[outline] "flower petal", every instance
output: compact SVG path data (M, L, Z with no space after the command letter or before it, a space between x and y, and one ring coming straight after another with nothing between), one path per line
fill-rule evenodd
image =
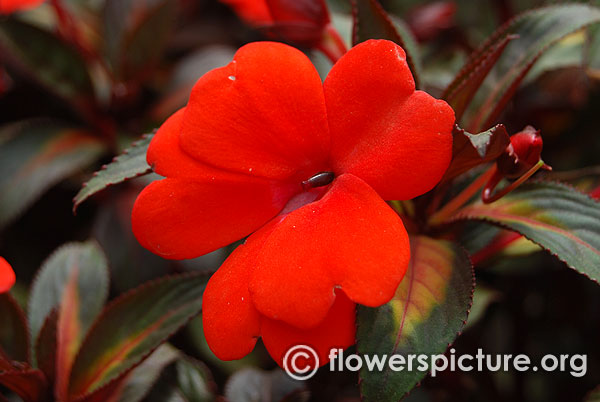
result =
M324 169L329 154L329 137L322 85L318 73L307 57L297 49L280 43L268 42L255 42L240 48L229 65L212 71L203 76L194 86L183 120L181 146L186 152L202 162L225 169L273 179L299 178L303 180Z
M18 11L26 10L34 8L40 5L45 0L0 0L0 14L9 14Z
M328 356L330 348L345 348L353 344L355 339L355 304L341 291L336 291L336 300L324 320L315 327L307 330L298 329L280 321L270 319L260 314L255 308L248 289L248 285L254 269L256 259L268 235L275 225L269 224L259 236L255 236L249 241L235 250L209 281L203 296L203 328L208 345L215 355L223 360L233 360L242 358L253 350L258 337L262 336L265 346L275 361L281 366L283 357L290 347L301 344L310 346L317 351L321 365L328 361Z
M4 258L0 257L0 294L4 293L9 291L15 283L16 280L14 271L8 262Z
M233 8L238 15L252 25L263 25L272 22L268 6L266 0L221 0L221 2L226 4Z
M263 342L270 355L283 368L283 359L287 351L294 346L301 345L309 346L316 351L319 358L319 366L325 365L329 360L330 349L345 349L355 343L355 304L341 291L337 291L335 301L324 320L315 327L303 330L294 327L281 321L269 319L264 316L261 330ZM303 361L298 361L298 369L303 369L307 366L315 367L314 359L308 359Z
M222 360L231 360L240 359L252 351L260 334L261 317L252 303L248 289L248 284L253 268L252 262L256 253L254 248L242 245L235 250L218 270L210 279L203 295L203 311L202 316L204 332L208 345L215 355Z
M232 173L203 164L184 152L180 146L180 137L181 129L185 108L182 108L166 120L161 126L153 137L147 152L147 161L155 173L167 177L202 179L226 176L231 176Z
M144 189L136 200L132 214L132 229L140 244L154 253L166 258L175 259L184 259L197 257L222 247L248 235L263 225L283 208L295 189L290 186L276 185L272 182L262 179L240 176L240 179L202 181L174 178L168 178L153 182Z
M339 286L350 299L357 303L369 306L380 306L391 299L407 268L410 255L408 237L400 218L363 180L346 173L336 179L327 193L320 200L306 205L290 213L279 222L268 236L256 261L256 268L250 282L250 291L255 305L260 312L270 318L284 321L298 328L311 328L324 319L335 299L334 288Z
M331 135L331 154L336 174L351 173L363 179L385 199L410 199L429 191L438 183L448 166L451 158L454 113L448 104L420 91L414 91L414 80L406 62L404 50L392 42L383 40L372 40L361 43L352 49L335 64L324 83L324 89Z

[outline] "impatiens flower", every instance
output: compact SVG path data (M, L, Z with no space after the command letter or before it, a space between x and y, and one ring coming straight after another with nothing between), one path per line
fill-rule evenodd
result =
M391 41L371 40L354 47L335 64L324 83L306 56L294 48L279 43L259 42L241 47L230 64L206 74L196 83L187 106L168 119L154 136L146 157L156 173L166 177L147 186L137 198L132 215L133 232L144 247L168 259L195 258L250 235L231 255L209 281L203 297L203 320L206 339L213 352L222 360L239 359L252 350L259 336L279 365L287 348L302 343L317 349L321 364L325 364L330 347L344 348L354 343L355 303L375 307L390 301L405 273L410 255L408 237L401 220L384 200L411 199L432 189L440 180L451 160L453 111L446 103L416 89L402 49Z
M7 292L11 289L14 284L16 279L15 274L12 268L8 262L4 258L0 257L0 294Z
M30 9L34 8L38 6L44 2L44 0L0 0L0 14L9 14L13 13L17 11L21 11Z
M325 0L220 0L224 3L232 7L238 15L250 25L263 31L269 36L274 39L282 40L309 47L322 47L330 32L329 28L330 18ZM338 37L332 39L338 40Z

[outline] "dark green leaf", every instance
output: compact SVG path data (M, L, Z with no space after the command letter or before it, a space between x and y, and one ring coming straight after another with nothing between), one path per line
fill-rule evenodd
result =
M12 125L0 130L0 192L0 228L12 221L49 188L95 161L104 152L104 146L100 141L84 132L48 124L22 124Z
M190 402L207 402L215 400L214 384L208 368L199 362L185 356L182 356L175 364L175 368L177 380L177 386L181 394L185 396L186 400Z
M585 60L585 64L587 71L589 75L596 79L600 79L600 24L595 24L597 25L590 26L587 31L585 50L584 56Z
M246 368L235 373L229 380L225 389L225 396L229 401L234 402L273 401L280 401L290 394L302 393L304 397L298 400L309 400L309 394L304 383L293 379L280 369L276 369L270 372L261 370L254 368Z
M559 171L545 172L544 178L545 180L562 182L573 186L581 192L595 194L591 196L597 198L600 196L600 166L589 166L584 168L568 171Z
M600 8L585 4L569 4L553 5L523 13L503 26L477 51L472 55L471 60L476 60L491 49L496 47L512 34L519 37L509 42L489 73L464 114L461 125L472 131L479 131L493 124L531 68L544 52L561 39L567 35L591 24L600 22Z
M108 57L111 63L116 77L125 81L138 78L155 65L162 53L167 42L168 37L174 25L177 7L176 1L171 0L106 0L104 14L104 28Z
M181 353L179 351L168 344L163 344L150 355L146 360L133 370L124 379L124 383L120 391L117 402L139 402L149 393L155 383L159 378L164 369L180 357Z
M520 233L554 255L570 267L587 276L596 282L600 282L600 203L564 184L548 182L538 182L525 185L491 204L477 202L458 211L452 220L461 220L465 219L485 221Z
M178 360L163 372L148 396L143 400L146 402L174 402L178 401L187 402L207 402L216 400L216 388L209 370L205 365L191 358L180 353Z
M49 383L54 383L56 371L57 336L58 311L55 308L47 317L41 329L35 344L35 359L37 363L37 367L44 373Z
M69 243L56 250L43 264L33 284L29 304L29 321L32 333L32 339L37 339L43 325L52 310L60 306L71 276L76 272L77 292L77 316L79 323L79 335L84 334L103 307L108 295L108 284L109 280L107 263L103 253L95 242Z
M59 400L68 400L68 384L71 368L82 341L88 329L102 308L106 300L109 279L107 263L104 255L95 242L88 245L75 245L69 250L72 260L64 265L69 271L64 285L58 310L57 333L55 397ZM65 251L65 259L70 258Z
M77 400L88 402L103 402L107 400L119 402L160 401L182 400L186 402L207 402L215 400L215 387L209 370L205 365L187 356L169 344L163 344L138 366L116 381L111 382L97 391Z
M74 364L71 377L69 395L73 398L80 397L91 393L122 377L138 365L154 350L193 317L200 313L202 305L202 296L207 279L205 275L190 274L160 279L141 286L114 301L100 316L84 342Z
M419 88L419 72L417 59L417 55L410 52L415 50L416 46L412 36L407 35L408 30L399 30L390 17L377 0L352 0L354 18L353 37L353 45L363 42L369 39L385 39L393 41L402 47L406 53L406 59L415 81L416 87Z
M93 177L88 182L84 183L82 188L74 198L74 211L83 202L90 197L100 191L108 187L148 173L152 170L146 161L146 151L154 134L146 134L139 140L135 142L119 156L115 157L111 163L103 166L101 170L95 173Z
M534 81L545 73L561 69L572 67L577 68L581 68L584 64L585 33L581 31L576 31L553 44L549 49L542 54L527 74L522 83L522 86Z
M394 297L389 303L377 308L359 306L357 316L357 353L371 356L400 355L405 357L404 371L394 371L386 363L381 371L377 370L369 371L364 365L360 372L360 387L363 400L380 402L400 400L420 381L425 377L426 372L417 370L417 362L409 369L409 355L431 355L444 353L448 345L452 343L465 324L471 304L474 287L474 276L472 266L467 255L461 247L448 241L434 239L422 236L413 236L411 240L411 261L406 274L398 288Z
M0 372L0 384L3 385L18 395L25 402L38 402L47 400L49 391L47 382L42 372L38 370L25 367L24 368Z
M451 163L444 176L442 181L452 179L478 165L493 161L502 153L510 143L510 138L504 126L499 124L486 131L476 134L469 133L455 125L453 133L453 155Z
M462 68L454 79L448 86L442 95L442 99L446 100L455 111L456 120L460 121L465 110L475 95L475 94L490 71L496 63L504 50L510 41L518 37L515 35L507 35L503 40L498 43L492 43L490 47L473 58Z
M0 294L0 318L1 322L0 329L0 359L4 358L24 362L29 362L29 333L24 312L14 298L8 293Z
M83 97L92 97L94 92L92 84L85 61L75 49L70 47L63 41L53 34L13 18L0 20L0 50L5 49L6 61L20 71L24 71L31 77L55 93L67 99Z

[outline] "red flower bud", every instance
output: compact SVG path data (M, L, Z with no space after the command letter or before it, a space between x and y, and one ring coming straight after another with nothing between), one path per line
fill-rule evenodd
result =
M327 6L323 0L221 0L222 2L231 6L239 16L252 26L264 30L266 34L274 39L280 39L304 46L316 47L322 40L325 29L330 20Z
M539 131L529 125L520 132L511 136L511 144L507 147L505 151L497 160L497 165L498 171L508 178L516 178L521 176L538 163L541 159L541 154L543 146L543 141Z
M0 257L0 294L7 292L11 289L14 284L16 279L15 274L12 268L8 262L4 258Z
M39 6L45 0L0 0L0 14L10 14L14 12L19 11L30 9Z

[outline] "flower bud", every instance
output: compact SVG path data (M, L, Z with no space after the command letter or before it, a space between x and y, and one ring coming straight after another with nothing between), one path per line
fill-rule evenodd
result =
M520 132L515 134L510 137L510 143L503 154L497 160L497 167L499 172L506 178L513 179L521 176L538 163L541 159L541 154L543 146L543 141L539 131L531 126L527 126Z

